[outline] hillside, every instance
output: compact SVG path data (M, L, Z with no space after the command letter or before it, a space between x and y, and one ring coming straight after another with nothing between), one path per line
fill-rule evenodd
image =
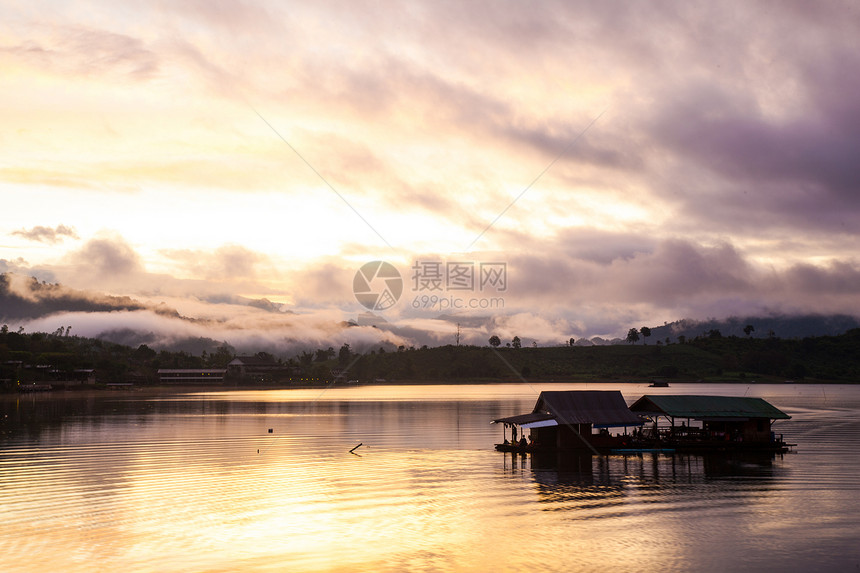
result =
M860 382L860 328L838 336L808 337L800 340L766 339L751 339L736 337L698 338L683 344L621 345L578 347L520 348L444 347L368 355L358 358L351 370L357 379L375 378L425 380L503 379L568 380L574 381L640 379L716 380L741 381L759 377L778 379Z
M346 344L339 351L321 349L278 361L298 373L294 379L259 379L254 381L286 386L310 378L319 384L345 380L398 382L539 381L610 381L664 379L669 380L748 381L752 380L785 381L860 382L860 328L841 335L786 340L777 338L759 339L716 335L694 339L683 344L623 345L579 347L498 348L471 346L454 346L386 351L382 348L363 354L354 354ZM212 352L196 355L186 352L156 351L145 345L134 347L70 335L62 328L51 334L14 332L3 326L0 330L0 378L7 389L14 389L18 381L35 382L50 380L49 372L55 376L81 369L96 369L98 383L117 382L156 384L158 368L224 368L235 355L234 349L225 345ZM239 379L230 383L250 382Z
M690 319L680 320L660 326L651 327L651 338L639 342L652 343L658 340L663 341L677 342L684 339L691 340L699 336L706 336L713 331L719 331L723 337L732 336L758 338L769 338L778 337L782 339L840 335L854 328L860 328L860 322L856 317L845 315L772 315L764 316L731 317L723 319L694 320ZM749 326L753 327L748 335L744 329Z

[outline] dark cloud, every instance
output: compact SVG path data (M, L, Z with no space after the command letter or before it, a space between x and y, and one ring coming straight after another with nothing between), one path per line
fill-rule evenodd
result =
M640 180L680 208L679 226L686 231L735 233L738 237L773 232L831 233L833 229L857 234L860 199L856 186L860 173L860 107L854 95L860 87L860 57L857 52L858 20L848 15L857 11L846 4L829 3L811 17L803 16L803 26L795 25L810 8L791 4L778 11L774 5L747 5L730 17L738 25L726 28L723 9L709 26L692 27L686 13L687 28L702 33L694 40L680 33L671 40L686 49L677 54L675 73L662 53L654 62L651 78L640 73L639 97L632 101L637 114L629 125L638 138L648 138L646 170Z
M629 268L621 269L621 275L628 275L625 284L631 285L629 300L638 298L666 307L678 304L680 299L711 295L716 293L720 296L743 293L752 287L755 277L752 268L733 246L726 243L711 247L702 247L686 241L676 239L661 242L653 253L631 259Z
M654 240L646 236L640 237L587 232L570 232L565 243L546 242L541 255L518 254L507 257L509 289L504 293L505 305L499 316L526 312L545 317L552 316L569 321L573 336L620 335L626 330L618 325L654 324L684 316L693 317L769 314L777 312L792 314L813 312L855 315L860 304L860 263L850 257L823 264L799 263L778 268L760 262L728 242L706 245L683 239Z
M549 125L533 126L497 125L498 135L541 152L549 163L557 158L562 163L585 164L591 166L623 171L636 170L643 168L643 158L636 153L636 149L629 146L618 146L617 140L599 132L606 127L600 123L603 118L600 113L605 110L595 109L591 117L584 116L575 124L571 124L569 120L565 120L566 125Z
M840 295L845 295L856 297L860 294L860 265L855 261L835 261L823 266L817 266L806 263L799 263L789 268L784 275L784 287L807 294L807 296L816 294L822 297Z
M147 307L143 304L129 297L120 297L70 289L59 284L40 281L34 277L27 277L10 273L2 273L0 277L0 318L5 320L16 319L34 319L61 312L107 312L119 310L139 310Z
M590 228L569 228L561 231L558 235L557 240L566 256L576 259L604 264L609 264L618 259L629 260L638 254L653 252L657 242L654 237L644 234L629 232L616 232L606 231Z
M60 242L65 238L79 239L79 237L74 228L61 224L53 228L42 226L35 226L29 230L23 229L12 232L12 235L20 236L30 241L41 242L51 244L56 244Z
M860 103L835 115L821 117L818 110L811 110L807 117L785 120L763 118L756 109L737 101L735 94L697 91L678 94L678 98L695 104L697 109L679 113L678 105L667 105L664 115L658 117L652 132L677 155L688 158L722 178L747 183L781 184L790 188L801 183L837 197L855 191L860 169L860 132L857 128L860 117Z
M528 256L518 257L513 260L510 281L514 296L521 293L529 298L542 293L545 297L557 299L564 295L575 306L584 302L591 304L633 305L641 303L663 308L687 304L699 299L708 299L714 296L740 295L753 288L754 271L733 246L726 244L706 248L680 239L661 241L628 256L614 256L609 263L576 257L575 251L556 260ZM630 251L625 248L620 252L629 255Z

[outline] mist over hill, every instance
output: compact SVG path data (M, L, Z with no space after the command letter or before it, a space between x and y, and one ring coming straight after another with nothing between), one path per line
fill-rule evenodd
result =
M40 281L34 277L25 277L11 273L1 273L0 278L0 320L7 321L38 318L61 312L105 312L119 310L143 310L149 307L127 296L113 296L70 289L59 284ZM163 308L159 311L166 314L174 313L178 315L175 310Z
M162 297L157 294L135 298L75 289L10 272L0 274L0 322L12 330L52 333L61 327L78 335L134 347L144 344L157 350L182 351L198 354L204 351L210 352L226 344L242 352L264 351L287 356L312 348L339 346L347 342L357 349L384 346L392 349L409 342L392 330L344 323L340 312L323 311L313 314L301 314L264 298L256 299L232 294L178 297Z
M134 347L144 343L152 348L193 353L210 352L226 343L243 352L264 351L287 357L310 348L338 347L346 342L359 351L382 347L389 349L401 347L442 346L454 342L462 327L462 343L483 346L492 335L500 335L503 347L516 335L524 346L566 346L572 338L577 346L627 345L625 338L570 336L553 340L531 338L515 326L507 325L508 335L504 334L497 316L441 315L425 324L389 323L380 317L359 317L358 321L346 322L340 314L329 313L317 317L295 313L284 305L232 295L187 300L151 298L147 300L74 289L13 273L1 273L0 278L0 321L14 330L22 326L29 332L53 332L59 327L70 327L74 333ZM765 316L740 316L699 320L689 318L650 327L650 337L640 336L639 345L667 344L718 334L723 337L800 339L804 337L838 335L860 326L860 320L851 315L774 315ZM748 325L752 327L748 335L745 330ZM645 325L629 325L638 329Z
M677 342L681 336L688 340L701 336L708 336L714 331L719 331L721 336L733 336L744 337L748 336L744 329L749 325L753 328L748 337L755 338L775 338L794 339L815 336L833 336L845 333L849 330L860 327L860 320L853 316L845 315L818 315L808 314L793 316L785 315L732 317L721 319L710 318L706 320L685 319L651 328L651 336L647 339L641 338L639 343L652 344L657 341Z

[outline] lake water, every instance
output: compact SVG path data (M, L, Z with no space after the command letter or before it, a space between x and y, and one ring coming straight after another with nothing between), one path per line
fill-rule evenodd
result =
M0 565L6 571L462 571L860 571L860 385L678 385L658 390L638 384L495 385L383 386L322 390L233 391L154 395L131 392L0 397ZM644 394L704 394L762 396L794 418L774 425L796 447L792 453L755 459L712 458L692 455L609 456L567 460L537 460L493 451L503 432L489 420L531 410L541 389L619 389L630 403Z

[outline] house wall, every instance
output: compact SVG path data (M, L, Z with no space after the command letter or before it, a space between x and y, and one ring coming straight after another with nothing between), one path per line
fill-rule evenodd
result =
M734 440L739 437L745 442L755 442L759 443L770 442L771 436L771 424L769 419L752 419L747 421L737 422L705 422L705 431L718 433L717 438L727 434L727 439Z
M530 430L530 436L539 447L557 447L558 441L558 427L544 427L540 428L534 428Z
M557 447L561 449L588 449L588 445L583 442L583 437L587 440L591 440L592 428L592 424L577 424L568 426L558 426ZM579 432L579 436L574 429L574 427Z
M771 424L769 419L755 419L745 422L743 428L743 440L749 442L769 442L771 438Z

